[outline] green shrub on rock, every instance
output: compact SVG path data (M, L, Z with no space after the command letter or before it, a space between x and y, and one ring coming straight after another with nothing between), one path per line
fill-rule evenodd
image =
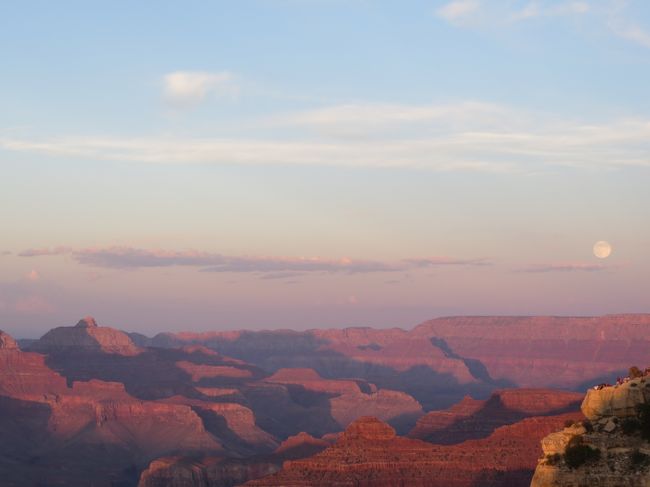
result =
M642 437L646 440L650 441L650 404L639 404L637 407L637 416L639 423L639 427Z
M579 441L570 441L565 451L565 461L568 466L573 469L577 468L584 464L597 461L600 457L601 453L600 450L583 444ZM571 440L577 439L579 440L579 438L575 438Z
M624 435L632 435L640 430L641 424L639 420L635 418L627 418L622 421L621 425L621 429Z
M650 462L650 457L637 449L632 452L631 459L630 457L632 466L637 467L642 467L646 465Z

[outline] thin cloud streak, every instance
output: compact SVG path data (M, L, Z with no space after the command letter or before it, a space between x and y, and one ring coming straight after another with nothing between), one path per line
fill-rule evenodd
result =
M405 262L419 268L445 266L468 266L472 267L477 266L488 266L493 265L492 261L486 258L464 259L455 259L447 257L435 257L431 258L411 259L406 259Z
M337 260L323 259L318 257L306 258L302 257L288 258L244 256L228 256L216 253L193 251L172 251L153 249L155 250L124 247L93 248L72 250L67 247L58 247L51 249L30 249L19 253L23 257L69 255L79 264L97 267L120 269L131 269L179 266L200 267L203 272L267 273L286 272L368 273L373 272L390 272L401 268L386 263L364 260L355 260L344 258Z
M539 273L562 272L596 272L606 270L608 267L602 264L582 263L552 263L550 264L544 264L527 267L519 270L519 272L530 273Z
M57 246L59 247L47 248L28 249L18 253L18 256L23 257L29 257L48 256L61 255L70 253L73 250L69 247Z
M260 273L262 279L283 279L297 276L303 273L340 273L353 274L404 271L412 269L441 266L487 266L493 263L485 258L462 259L442 257L404 259L396 263L348 258L332 259L297 257L229 256L217 253L188 250L184 251L174 251L125 247L90 248L74 250L67 247L29 249L19 253L18 256L30 258L45 256L70 255L77 263L88 266L115 269L132 269L170 267L175 266L196 267L202 272L227 273Z
M535 116L492 105L473 102L451 106L358 105L355 109L345 106L303 112L280 118L275 123L292 125L297 129L316 129L320 131L342 131L349 136L341 138L321 137L289 140L267 139L232 139L153 137L126 138L116 137L58 137L47 139L28 139L0 138L0 149L62 157L72 157L93 160L126 161L160 164L269 165L303 165L378 168L410 168L437 171L464 171L530 173L549 166L572 167L590 170L634 166L650 167L650 119L621 119L600 123L573 122Z

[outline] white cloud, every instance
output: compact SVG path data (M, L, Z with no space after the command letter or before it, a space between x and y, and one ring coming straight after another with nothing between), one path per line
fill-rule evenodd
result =
M588 16L591 22L599 28L609 31L617 36L635 43L646 48L650 48L650 31L632 20L629 9L630 3L625 0L601 0L597 2L593 0L530 0L524 3L507 0L491 0L487 2L481 2L477 0L456 0L444 5L436 11L437 16L458 27L485 28L497 28L501 29L517 23L537 19L554 19L565 17Z
M548 166L566 166L595 169L629 166L650 166L650 120L635 118L585 123L518 111L505 107L473 102L453 105L362 105L324 108L283 116L277 122L290 129L291 137L283 139L274 134L268 137L215 138L74 136L37 139L0 138L0 149L11 151L90 160L106 160L169 164L222 164L301 165L417 168L438 171L538 172ZM268 128L268 119L261 129Z
M502 26L516 22L542 17L558 17L580 15L593 11L588 1L577 1L529 0L524 6L508 0L492 0L488 2L480 2L476 0L456 0L445 5L436 11L439 17L454 25L479 27Z
M610 26L613 32L619 36L646 48L650 48L650 32L634 24L628 24L622 25L611 22Z
M178 71L166 74L163 78L165 96L170 103L181 105L195 105L205 100L208 95L235 97L239 91L238 87L232 74L228 72L222 72L216 73L193 71Z
M461 23L465 19L475 13L480 9L481 5L478 0L454 0L439 8L436 12L437 15L442 18L451 23Z
M300 127L315 131L320 134L338 137L358 137L365 138L375 136L385 137L387 131L394 136L397 129L407 130L412 135L418 126L425 127L429 131L435 127L446 130L457 128L464 130L488 126L502 127L516 123L518 115L515 111L495 104L471 101L456 103L417 105L369 103L356 103L326 107L273 118L269 121L274 124Z

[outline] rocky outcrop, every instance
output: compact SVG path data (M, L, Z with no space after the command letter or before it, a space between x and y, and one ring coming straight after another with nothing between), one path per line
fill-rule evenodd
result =
M153 461L141 474L138 487L232 487L240 485L250 479L264 476L276 472L279 467L277 462L261 460L257 461L250 461L217 457L194 458L190 457L164 457Z
M161 455L176 452L222 452L220 441L208 432L200 416L188 405L166 404L139 400L129 395L122 383L100 381L74 382L70 388L65 378L49 368L44 355L3 348L0 352L0 475L3 485L37 486L47 479L47 485L63 485L109 487L113 485L130 485L139 465Z
M0 330L0 350L19 350L19 347L16 341L8 334Z
M211 365L197 364L187 361L176 362L176 366L190 375L193 382L199 382L203 379L220 378L249 378L253 375L250 370L224 365Z
M409 431L417 419L423 415L422 407L413 397L403 392L382 389L376 392L368 394L346 394L330 399L330 410L332 416L343 429L358 418L364 416L372 416L389 423L398 430L404 432Z
M49 331L37 341L30 345L30 350L43 353L48 353L64 351L72 349L92 351L130 356L139 354L140 350L132 341L127 334L109 327L99 327L93 317L85 317L72 327L59 327Z
M383 389L379 390L374 384L359 380L339 380L325 379L312 369L281 369L264 381L272 383L298 386L306 391L317 393L323 393L328 399L328 412L342 429L361 416L373 416L392 423L401 430L411 426L423 413L421 405L411 396L402 392Z
M267 382L285 384L292 384L299 385L310 391L321 392L336 394L356 394L362 392L357 382L350 380L335 380L322 378L315 370L306 368L294 369L284 368L279 370L266 379ZM370 389L370 384L366 387ZM375 392L377 387L374 387Z
M350 425L333 446L310 458L285 462L281 471L273 475L249 482L246 487L270 487L289 486L296 487L355 486L360 485L370 487L405 486L424 487L484 487L526 485L530 480L535 463L539 455L539 439L567 420L578 416L574 413L568 415L534 418L529 418L516 424L499 428L486 439L468 441L459 445L447 446L436 445L397 436L394 429L374 418L368 417L361 418Z
M642 404L650 403L650 377L648 378L637 378L616 386L606 387L599 389L589 389L584 399L581 408L586 417L590 419L598 419L604 417L617 417L621 418L634 417L637 415L637 407Z
M301 458L316 454L330 445L329 441L315 438L305 433L301 433L287 439L270 455L257 456L246 459L227 459L223 457L173 457L161 458L154 461L142 472L138 487L219 487L239 485L249 480L266 476L279 470L283 462L289 459Z
M190 406L201 418L209 431L233 452L244 454L253 454L271 451L278 446L277 440L271 435L257 426L255 416L252 410L240 404L234 403L217 403L187 398L183 396L174 396L160 401L166 404L180 404Z
M603 376L610 378L623 373L631 362L645 363L650 342L647 331L650 326L650 314L630 314L593 317L562 317L540 316L507 317L489 316L439 318L424 323L415 328L410 334L443 343L447 348L467 360L477 360L491 379L505 381L519 387L534 387L571 388L584 387L584 383L598 383Z
M159 346L204 345L226 355L240 359L260 367L271 373L280 372L279 380L284 380L285 369L312 369L323 379L360 379L364 382L375 384L378 388L402 391L412 396L427 409L451 405L466 393L489 390L493 387L474 375L463 360L448 354L429 340L412 336L409 332L399 329L377 330L369 328L349 328L341 330L311 330L303 332L280 330L254 332L250 331L164 334L157 336L151 341ZM343 388L349 385L339 384Z
M639 377L615 386L609 386L589 390L582 404L582 411L589 420L585 423L578 423L546 436L542 441L543 456L539 461L530 487L650 487L650 421L649 412L642 409L650 407L650 377Z
M445 410L430 412L420 418L407 436L441 444L454 444L467 440L487 437L498 427L514 423L527 417L556 415L567 412L577 412L582 395L577 393L544 389L510 389L495 391L488 400L478 400L467 397L457 404Z
M644 362L650 341L645 339L645 331L650 324L650 315L609 315L598 317L465 317L441 318L426 322L409 331L398 329L377 330L369 328L351 328L340 330L310 330L302 332L287 330L160 334L151 340L156 346L175 347L191 344L200 344L258 366L271 373L284 368L310 368L326 379L360 378L383 389L399 390L413 396L427 410L447 408L467 395L485 398L493 389L511 387L582 389L585 383L597 383L623 373L629 361Z

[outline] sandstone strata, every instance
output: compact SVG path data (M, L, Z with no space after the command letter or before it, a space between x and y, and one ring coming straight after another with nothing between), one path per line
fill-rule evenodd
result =
M542 441L543 456L539 461L530 487L650 487L650 443L639 430L637 407L650 404L650 377L631 379L620 385L589 390L582 404L582 411L589 420L588 425L576 424L546 436ZM581 464L571 464L567 459L567 451L577 448L589 448L595 457Z
M45 353L56 351L63 351L73 348L122 355L136 355L141 351L124 332L108 327L99 327L93 317L86 317L81 320L73 327L59 327L49 331L37 341L30 345L30 350Z
M526 417L554 415L577 410L582 394L544 389L509 389L496 391L486 400L477 400L466 396L462 401L448 409L430 412L420 418L414 428L409 432L410 437L426 440L434 443L447 444L459 443L465 440L488 437L496 428L519 421Z
M217 457L166 457L155 460L142 472L138 487L227 487L241 484L249 480L266 476L279 470L283 462L289 459L301 458L315 454L329 446L331 442L315 438L303 432L284 441L272 454L252 457L244 459Z
M375 418L367 417L359 419L350 425L333 446L312 457L284 463L282 470L276 474L246 483L251 487L277 487L281 486L304 487L357 486L380 487L390 486L437 487L510 486L527 484L530 480L536 459L539 455L539 439L557 427L569 418L577 419L576 413L560 416L529 418L519 423L499 428L486 439L474 440L451 446L434 445L421 441L399 437L391 427Z
M0 350L18 350L19 348L17 342L8 334L0 330Z

